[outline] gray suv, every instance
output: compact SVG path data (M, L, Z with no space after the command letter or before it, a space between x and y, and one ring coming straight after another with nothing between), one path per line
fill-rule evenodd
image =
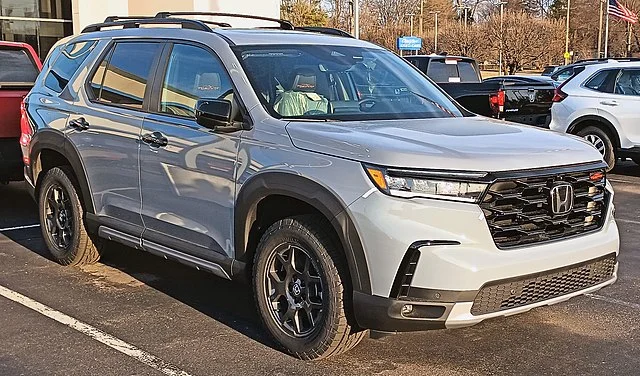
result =
M25 175L38 202L44 239L53 256L64 266L97 262L106 239L211 272L222 278L246 281L252 285L257 308L267 330L287 352L304 359L322 359L356 347L367 331L394 332L470 326L491 317L506 316L558 302L611 285L617 278L618 232L613 215L613 192L605 176L606 165L597 150L579 138L480 117L465 111L412 65L380 46L320 29L298 31L288 22L278 20L275 28L235 29L221 22L186 19L186 14L159 13L155 18L122 21L112 18L56 45L25 102L24 115L29 123L24 138Z

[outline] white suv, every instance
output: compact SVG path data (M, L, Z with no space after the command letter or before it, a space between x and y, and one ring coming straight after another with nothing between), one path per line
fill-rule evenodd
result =
M556 89L556 93L553 100L551 130L570 133L583 137L594 145L612 169L617 158L630 158L640 165L640 62L632 62L600 64L589 66Z

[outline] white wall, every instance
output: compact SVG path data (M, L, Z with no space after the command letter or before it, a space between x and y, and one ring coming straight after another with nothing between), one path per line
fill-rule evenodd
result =
M279 18L279 12L280 0L72 0L74 32L78 33L89 24L102 22L107 16L118 15L122 16L129 15L152 15L160 11L208 11L257 15L275 18ZM267 26L273 24L237 19L222 19L218 17L216 20L230 23L233 27Z

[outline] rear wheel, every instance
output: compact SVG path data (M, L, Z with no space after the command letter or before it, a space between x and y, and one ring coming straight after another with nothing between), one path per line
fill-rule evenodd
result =
M599 127L595 126L588 126L575 133L579 136L582 137L593 145L600 153L608 166L607 170L611 170L615 165L616 159L614 146L612 141L607 133Z
M320 217L310 215L283 219L269 227L258 244L254 260L253 277L254 292L258 310L265 326L274 338L291 354L304 360L318 360L342 353L354 347L363 339L366 332L359 332L349 324L347 318L348 308L344 305L350 291L344 284L348 277L347 270L337 242L333 239L331 226Z
M40 220L44 241L55 260L63 265L80 265L96 263L99 259L100 253L96 245L88 234L84 224L84 210L79 199L76 186L72 180L74 176L71 170L66 166L61 166L47 171L39 188L39 195L38 199Z

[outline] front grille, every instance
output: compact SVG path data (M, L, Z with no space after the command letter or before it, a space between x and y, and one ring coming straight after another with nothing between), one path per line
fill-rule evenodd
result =
M604 174L598 180L591 180L591 174L605 171L599 170L590 170L541 176L499 180L491 184L480 205L483 211L496 246L502 249L540 242L555 240L596 231L603 226L608 202ZM567 214L553 216L550 205L550 192L552 187L559 182L571 183L574 192L573 207Z
M514 280L492 282L483 286L474 300L471 310L472 315L481 315L523 306L550 299L588 288L604 282L612 278L616 262L616 254L611 254L606 256L580 264L524 277Z

